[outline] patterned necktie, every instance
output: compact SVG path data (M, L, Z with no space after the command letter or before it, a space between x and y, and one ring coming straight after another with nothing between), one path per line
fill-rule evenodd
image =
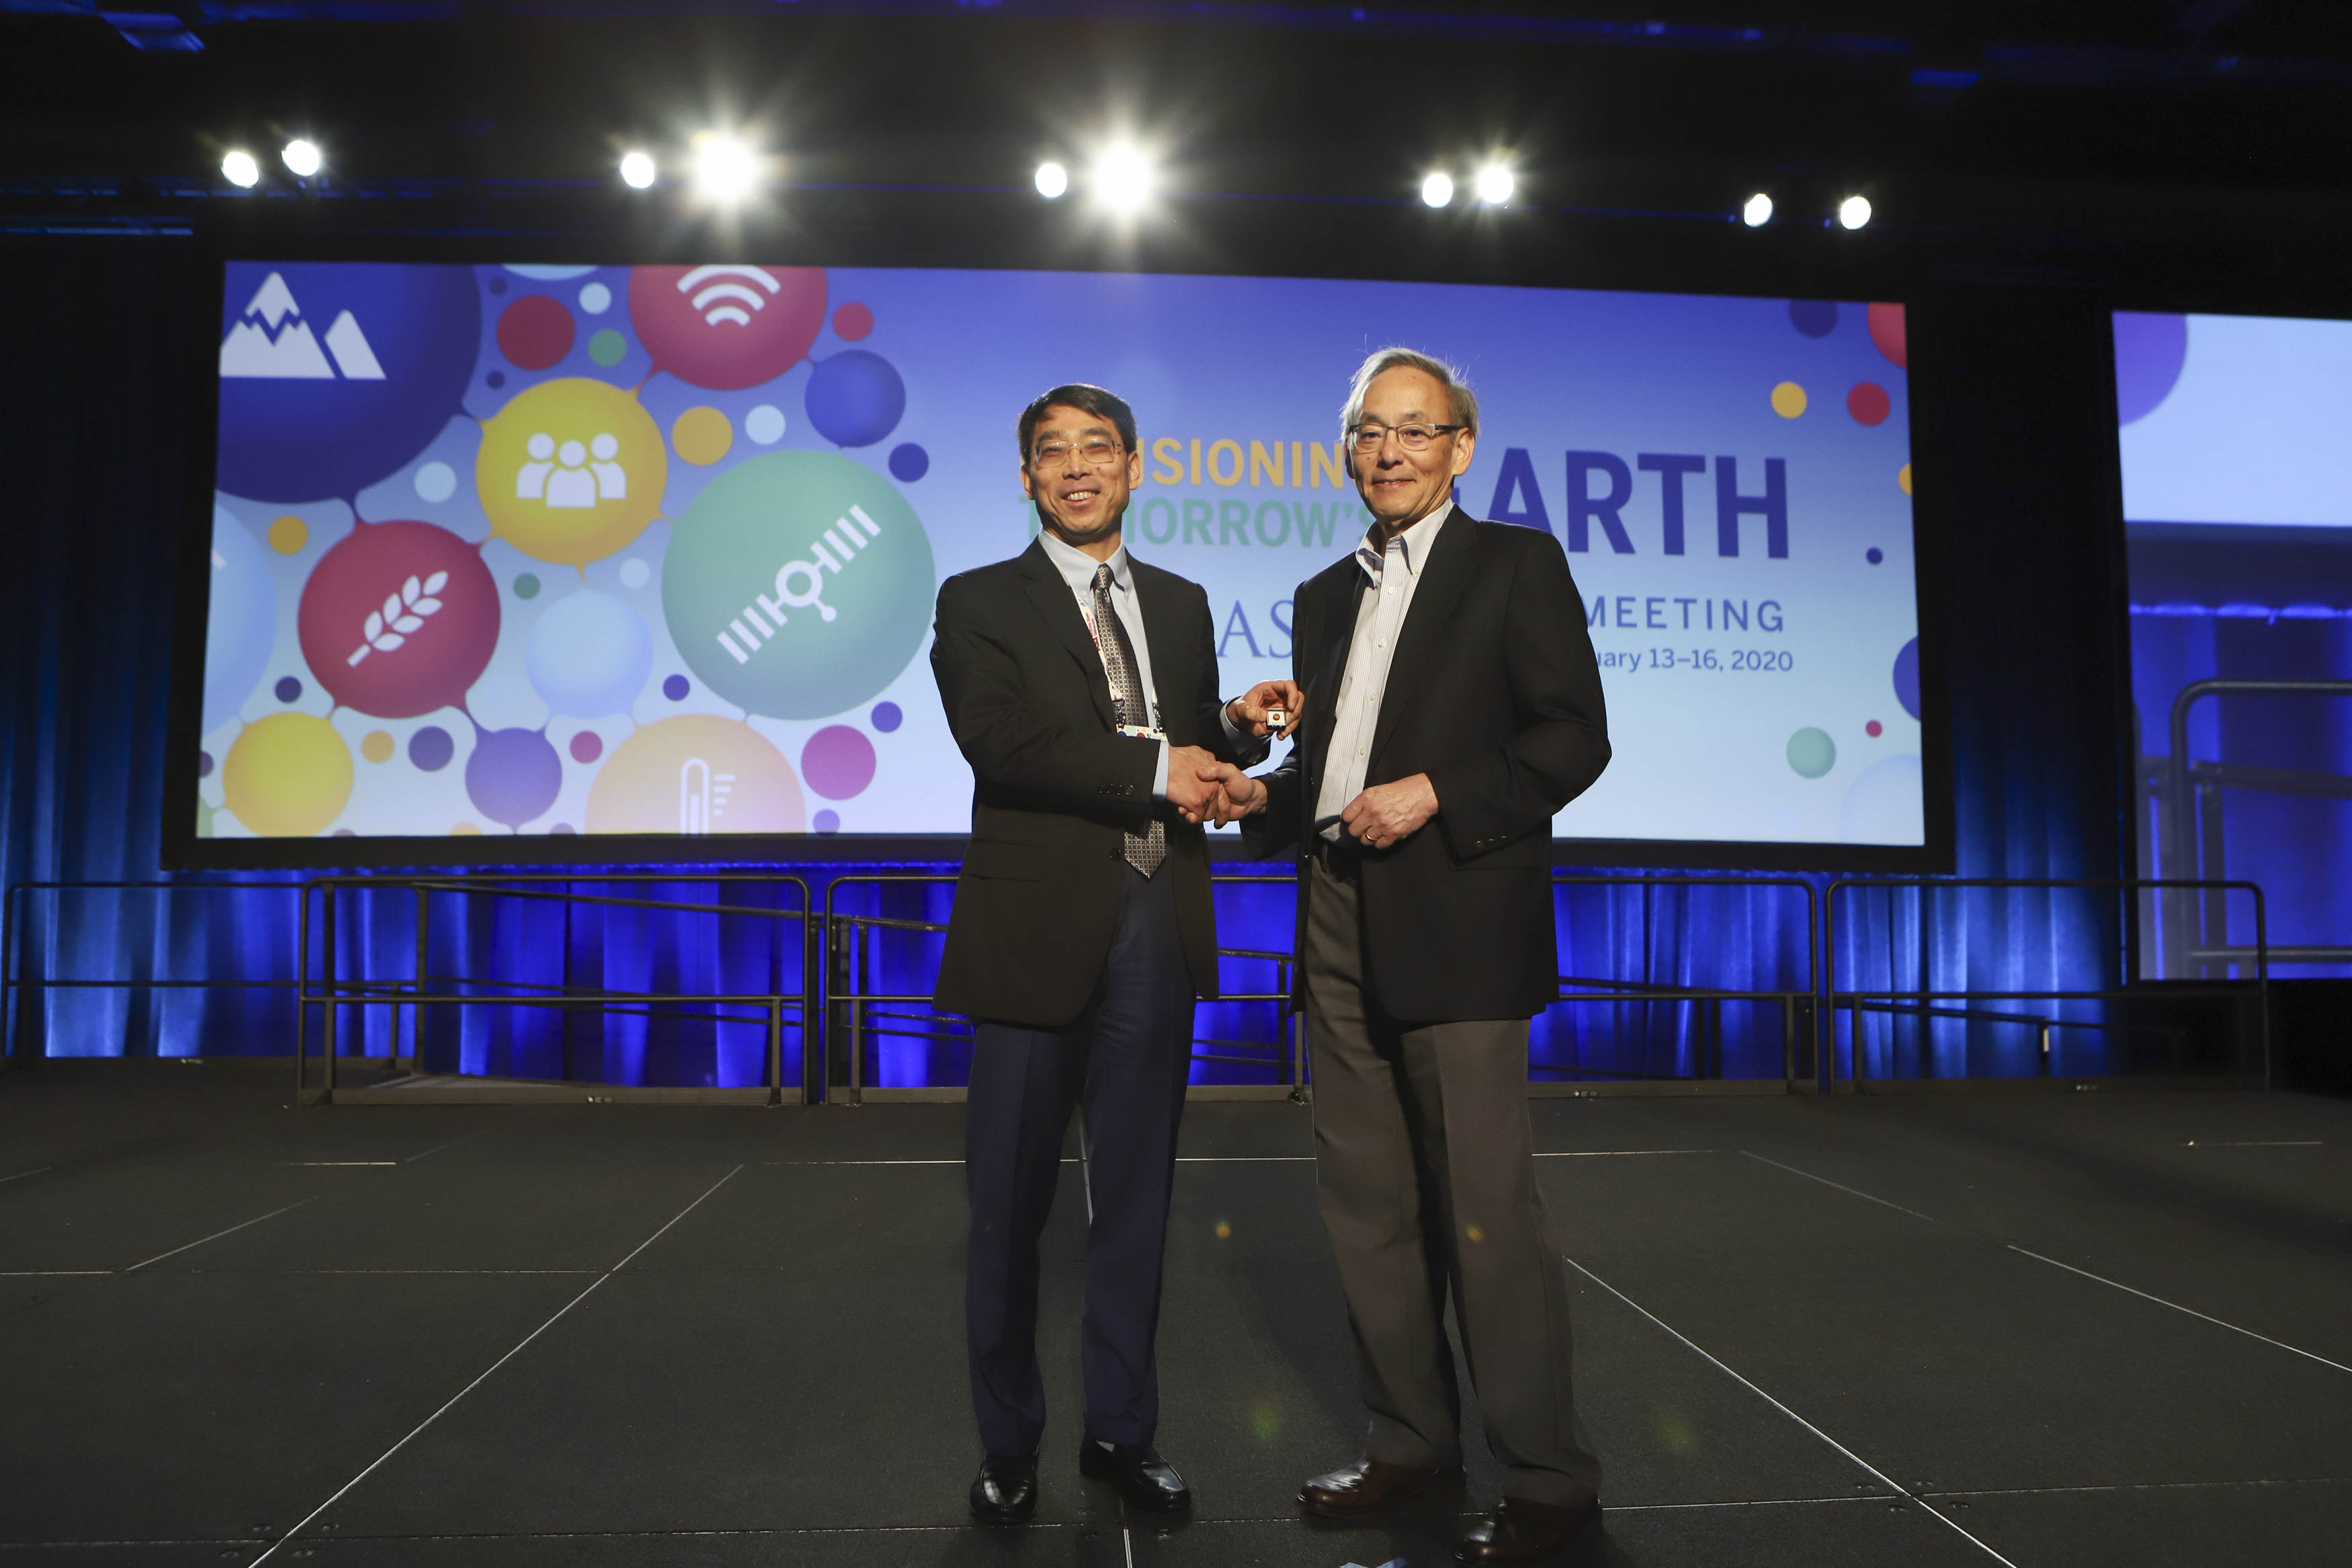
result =
M1098 566L1092 583L1097 642L1113 698L1118 724L1149 724L1149 711L1135 664L1132 644L1111 601L1113 572L1108 563ZM1128 862L1149 879L1166 858L1165 827L1155 812L1144 833L1128 832L1124 839L1124 855Z

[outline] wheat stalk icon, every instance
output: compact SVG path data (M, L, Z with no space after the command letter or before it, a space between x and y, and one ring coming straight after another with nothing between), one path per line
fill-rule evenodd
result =
M444 606L436 596L447 583L448 572L440 570L425 579L411 575L397 592L388 595L381 610L371 612L364 622L362 643L347 658L348 665L356 665L373 651L390 653L404 645L408 636L421 628L425 619L438 612Z

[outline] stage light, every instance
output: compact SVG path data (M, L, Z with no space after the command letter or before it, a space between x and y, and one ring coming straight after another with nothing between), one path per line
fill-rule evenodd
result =
M740 202L751 193L758 180L758 162L751 149L734 138L708 131L695 138L693 152L693 178L696 190L707 199L726 204Z
M282 150L281 156L286 167L298 177L307 178L317 173L321 167L322 156L319 148L309 140L298 138L288 141Z
M619 172L625 183L634 189L642 190L649 188L656 181L658 172L655 158L641 150L632 150L624 154L619 163Z
M1449 175L1442 172L1433 172L1424 178L1420 188L1421 200L1431 208L1442 208L1449 204L1453 199L1454 192L1454 183Z
M1091 185L1096 201L1109 210L1125 214L1139 213L1150 200L1156 185L1156 170L1141 150L1122 142L1105 149L1097 158L1092 171Z
M1770 221L1774 212L1774 203L1769 193L1759 192L1749 197L1741 209L1741 217L1746 225L1752 228L1763 226Z
M1066 192L1069 181L1066 169L1059 162L1046 162L1038 165L1034 174L1034 187L1040 195L1048 199L1057 199Z
M260 176L260 170L257 161L247 150L231 150L222 160L221 170L224 176L233 184L242 188L249 188L257 183Z
M1478 200L1486 205L1502 205L1510 200L1516 186L1515 175L1508 167L1497 162L1486 164L1478 171L1475 177L1475 190Z
M1873 210L1868 199L1858 194L1847 197L1841 204L1837 211L1837 222L1848 231L1860 230L1871 221Z

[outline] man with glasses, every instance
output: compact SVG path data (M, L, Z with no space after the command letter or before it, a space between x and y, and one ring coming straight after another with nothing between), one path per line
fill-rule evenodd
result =
M1597 1518L1600 1468L1574 1411L1566 1275L1536 1181L1527 1096L1528 1019L1559 994L1549 852L1552 817L1599 778L1610 757L1599 672L1564 551L1549 532L1472 520L1450 498L1475 448L1478 407L1456 371L1425 354L1392 348L1371 355L1357 371L1342 420L1353 476L1374 521L1358 549L1297 589L1294 665L1308 706L1298 745L1270 776L1218 776L1257 854L1297 845L1302 859L1298 950L1311 1051L1320 1203L1348 1302L1370 1427L1358 1461L1304 1484L1300 1505L1318 1516L1363 1516L1461 1473L1460 1400L1443 1316L1449 1292L1506 1495L1456 1547L1459 1563L1518 1563L1549 1555Z
M1055 1193L1067 1121L1082 1104L1089 1224L1084 1312L1082 1474L1112 1483L1129 1506L1163 1514L1189 1507L1189 1489L1153 1448L1159 1406L1154 1348L1176 1134L1189 1074L1193 999L1216 994L1215 933L1202 819L1227 819L1216 770L1265 757L1271 733L1287 734L1301 707L1291 681L1265 682L1234 703L1220 703L1211 610L1200 586L1133 559L1122 547L1122 517L1143 461L1131 409L1103 388L1069 384L1042 394L1020 414L1021 480L1042 529L1019 557L950 578L940 590L932 664L950 727L975 776L972 835L959 880L935 997L938 1007L973 1018L965 1161L970 1209L966 1312L971 1393L986 1458L970 1492L971 1511L986 1523L1019 1524L1034 1513L1045 1405L1035 1350L1040 1236Z

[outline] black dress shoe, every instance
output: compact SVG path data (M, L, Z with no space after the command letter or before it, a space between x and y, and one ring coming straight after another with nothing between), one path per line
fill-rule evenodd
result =
M1108 1448L1090 1437L1081 1442L1080 1469L1085 1476L1112 1483L1129 1505L1143 1511L1171 1513L1189 1509L1192 1496L1182 1478L1148 1445L1119 1444Z
M971 1511L982 1522L992 1525L1015 1525L1026 1522L1034 1512L1037 1495L1037 1463L1034 1456L988 1455L984 1459L969 1494Z
M1577 1504L1560 1506L1506 1497L1496 1510L1469 1531L1456 1546L1454 1561L1465 1564L1532 1563L1548 1557L1566 1547L1573 1538L1600 1519L1601 1510L1597 1499L1589 1498Z

